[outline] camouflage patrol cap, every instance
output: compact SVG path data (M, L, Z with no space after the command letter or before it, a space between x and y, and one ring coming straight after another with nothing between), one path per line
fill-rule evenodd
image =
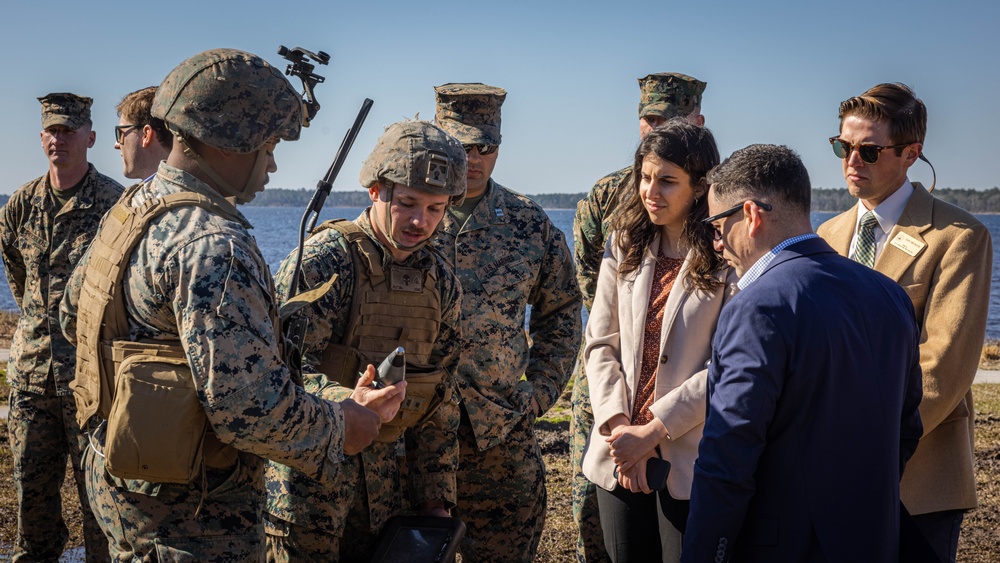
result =
M238 153L254 152L273 139L298 140L304 115L302 99L281 72L256 55L233 49L213 49L192 56L175 68L158 87L151 109L151 115L166 122L171 130L221 150Z
M478 144L499 145L501 141L500 127L501 123L500 108L506 98L506 90L478 83L449 83L435 88L437 105L435 122L447 132L456 138L463 144Z
M466 153L460 142L435 124L425 121L407 121L391 124L379 139L374 149L362 165L359 177L362 186L367 188L382 179L424 192L451 196L453 201L461 201L466 191L466 176L467 170Z
M74 130L91 123L91 107L93 102L92 98L69 93L51 93L45 96L37 98L42 106L42 129L55 125L63 125Z
M707 84L690 76L679 73L658 73L650 74L643 78L638 79L641 91L639 106L639 118L649 115L657 116L667 119L675 117L685 117L701 106L702 96Z

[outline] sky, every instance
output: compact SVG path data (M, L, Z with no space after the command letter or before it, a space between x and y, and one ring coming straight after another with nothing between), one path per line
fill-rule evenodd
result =
M327 80L315 89L322 109L298 142L279 144L271 187L312 189L325 173L365 97L375 103L333 190L359 190L358 170L385 126L408 117L434 118L434 86L450 82L483 82L508 91L502 111L503 142L493 178L521 193L585 192L601 177L631 162L638 140L638 78L654 72L682 72L708 82L701 109L723 155L753 143L786 144L802 156L815 187L843 187L841 168L826 139L838 133L838 103L881 82L902 82L912 87L928 108L929 118L924 153L936 167L939 187L987 189L1000 184L991 163L1000 159L1000 75L998 71L1000 2L940 1L881 2L747 1L653 2L536 1L456 2L388 1L238 1L101 2L4 0L0 31L3 73L0 104L7 133L0 138L0 193L8 194L48 169L40 146L40 95L66 91L94 97L93 118L97 140L88 157L98 170L124 183L120 155L114 148L115 106L126 93L158 83L185 58L209 48L228 47L254 52L282 69L287 63L275 53L280 45L330 53L330 64L316 69ZM920 161L910 169L910 179L930 185L931 169Z

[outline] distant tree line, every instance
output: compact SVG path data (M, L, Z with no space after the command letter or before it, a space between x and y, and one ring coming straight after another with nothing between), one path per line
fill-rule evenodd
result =
M1000 187L995 187L986 190L943 188L936 189L934 195L940 199L974 213L1000 213ZM250 205L265 207L306 207L315 190L303 188L297 189L269 188L258 194ZM845 188L826 189L818 188L812 190L812 210L818 212L840 212L848 209L857 202ZM545 209L575 209L577 204L587 194L583 193L554 193L550 194L527 195ZM368 192L361 190L354 191L333 191L324 205L332 207L367 207L370 203ZM0 206L5 205L10 196L0 193Z
M1000 213L1000 186L985 190L944 188L935 189L934 194L937 198L962 208L972 213ZM857 200L848 192L846 188L826 189L812 189L812 211L819 212L842 212L855 205Z

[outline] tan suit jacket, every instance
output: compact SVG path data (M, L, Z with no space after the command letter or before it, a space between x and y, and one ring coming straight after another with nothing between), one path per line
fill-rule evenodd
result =
M920 363L922 371L923 398L919 408L924 433L914 454L906 466L901 483L901 497L908 510L914 515L956 509L970 509L977 506L974 472L973 400L971 391L984 341L992 272L992 243L988 229L968 212L936 199L915 182L914 191L874 265L874 269L895 280L911 298L920 328ZM816 232L839 253L847 257L855 226L857 206L825 222ZM902 250L894 242L906 247L910 252Z
M655 376L654 400L651 413L665 425L671 437L660 442L661 455L672 464L668 479L668 490L674 499L689 499L694 465L706 415L707 362L710 358L711 342L722 306L737 292L735 272L728 268L716 275L727 283L711 292L697 290L684 281L689 267L690 253L683 264L665 305L660 340L660 359ZM618 278L619 251L610 241L600 269L594 304L587 324L585 358L595 422L584 454L583 471L588 479L607 490L612 490L617 482L614 476L615 466L605 439L610 433L609 420L618 413L630 418L641 368L643 339L650 291L655 269L655 255L647 250L639 270L626 280ZM650 248L660 248L658 236Z

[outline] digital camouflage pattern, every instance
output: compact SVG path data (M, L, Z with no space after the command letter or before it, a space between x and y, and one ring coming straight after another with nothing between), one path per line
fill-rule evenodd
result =
M528 413L515 422L504 443L484 451L478 450L471 426L463 424L459 431L461 454L459 473L460 501L453 514L464 522L467 528L461 547L463 560L481 562L526 562L534 560L544 526L547 506L547 494L545 482L545 467L533 428L536 418L533 413Z
M390 125L379 139L374 149L362 165L359 178L362 187L368 188L381 179L406 186L426 193L465 197L467 168L465 150L458 141L438 126L426 121L402 121Z
M539 538L525 530L512 497L499 498L493 494L510 489L497 485L501 482L523 492L520 497L541 508L544 521L544 494L530 498L538 484L521 476L492 473L494 464L507 463L526 468L528 475L542 462L530 424L523 434L512 433L517 426L534 417L532 399L536 399L543 414L555 403L571 374L581 336L580 293L575 280L572 260L564 237L539 206L526 197L501 186L491 179L483 197L462 226L450 210L432 244L454 265L463 289L462 334L468 345L458 364L458 380L462 395L463 427L467 433L461 453L458 511L466 522L478 518L495 520L504 533L484 539L470 526L462 552L476 544L475 561L491 560L489 552L504 553L512 549L533 552ZM482 463L479 469L468 465L475 455ZM532 308L526 332L526 307Z
M675 117L686 117L696 109L701 107L702 96L707 84L690 76L679 73L657 73L638 79L641 92L639 107L639 118L649 115L659 116L668 119Z
M478 144L497 145L501 144L501 116L500 109L506 97L506 90L478 83L449 83L435 88L436 96L436 113L435 122L444 130L465 144Z
M37 98L42 107L42 129L55 125L62 125L75 130L91 122L91 107L93 102L92 98L69 93L51 93L45 96Z
M572 475L572 499L573 515L580 531L577 541L577 559L582 562L598 563L610 560L605 548L596 495L596 487L583 473L582 465L583 457L594 423L594 418L583 358L584 341L580 348L580 360L576 366L572 396L572 415L570 423L570 442ZM582 293L585 307L589 311L593 304L600 267L616 209L632 187L633 180L632 169L631 165L600 179L578 205L574 220L574 256L578 283Z
M6 377L12 389L9 434L14 463L14 481L18 496L19 538L15 553L29 558L55 550L60 555L68 537L62 517L59 491L65 476L67 457L72 461L79 492L85 493L81 462L86 443L85 436L75 422L75 406L69 385L75 375L75 350L63 335L57 322L59 306L68 278L93 239L102 216L117 200L123 189L121 185L100 173L91 164L78 191L59 209L47 174L19 187L0 211L0 247L11 292L21 312L12 341ZM106 557L107 544L91 511L85 494L81 494L80 502L84 518L84 532L88 555L93 561Z
M187 173L162 163L154 179L141 187L130 203L137 206L147 200L184 190L196 192L212 199L240 220L230 220L196 206L176 208L152 220L147 233L131 254L123 280L130 339L179 340L186 353L198 396L212 430L221 442L240 449L239 462L224 486L203 491L199 479L188 485L119 480L108 475L102 462L87 465L88 478L98 495L92 499L109 537L113 537L112 556L126 559L191 548L193 560L253 560L262 558L263 525L260 519L263 490L262 457L284 463L319 479L336 474L336 466L343 458L344 428L341 406L318 399L291 383L290 373L282 362L278 328L272 323L278 311L272 278L242 215L210 187ZM84 267L78 269L62 307L63 328L72 333ZM243 559L228 554L259 550L261 557ZM225 541L206 542L207 536L225 536Z
M256 55L233 49L213 49L190 57L173 70L158 87L151 108L152 116L163 120L172 129L199 140L214 148L235 153L249 153L258 150L273 138L293 141L298 140L304 117L302 99L281 72Z
M263 493L260 487L261 459L245 453L239 453L239 462L233 470L207 470L204 484L200 479L188 485L152 483L119 479L107 473L104 458L88 447L85 457L87 491L101 520L101 526L112 540L111 561L199 562L236 563L264 561L264 542L260 516Z
M337 474L321 483L283 465L270 463L266 469L267 511L277 527L268 539L269 560L280 560L286 548L301 554L310 552L308 537L324 535L342 561L367 560L373 555L378 532L390 517L429 500L443 500L448 508L456 504L455 476L459 454L456 433L459 422L458 393L452 402L443 403L427 424L408 429L402 439L394 443L373 443L359 454L348 458L336 467ZM349 328L352 301L356 290L355 266L349 243L337 229L325 229L310 237L305 244L302 261L302 290L318 287L337 274L337 280L323 297L302 312L309 324L304 343L303 370L306 375L306 390L336 402L350 396L352 389L340 386L315 369L329 343L340 343ZM424 271L436 270L441 307L441 324L428 363L452 369L462 347L460 328L461 308L461 282L441 257L426 249L419 249L400 265ZM394 262L391 251L374 235L368 208L355 221L381 251L383 266L387 268ZM283 299L288 295L295 264L294 252L284 260L277 275L278 290Z
M55 380L54 394L61 396L72 396L69 384L75 373L75 348L63 336L58 321L59 306L68 280L96 234L101 219L121 195L124 187L100 173L91 164L78 191L62 208L58 209L47 174L19 187L0 211L0 247L11 292L21 312L11 345L7 379L12 388L36 394L46 393L47 380Z

